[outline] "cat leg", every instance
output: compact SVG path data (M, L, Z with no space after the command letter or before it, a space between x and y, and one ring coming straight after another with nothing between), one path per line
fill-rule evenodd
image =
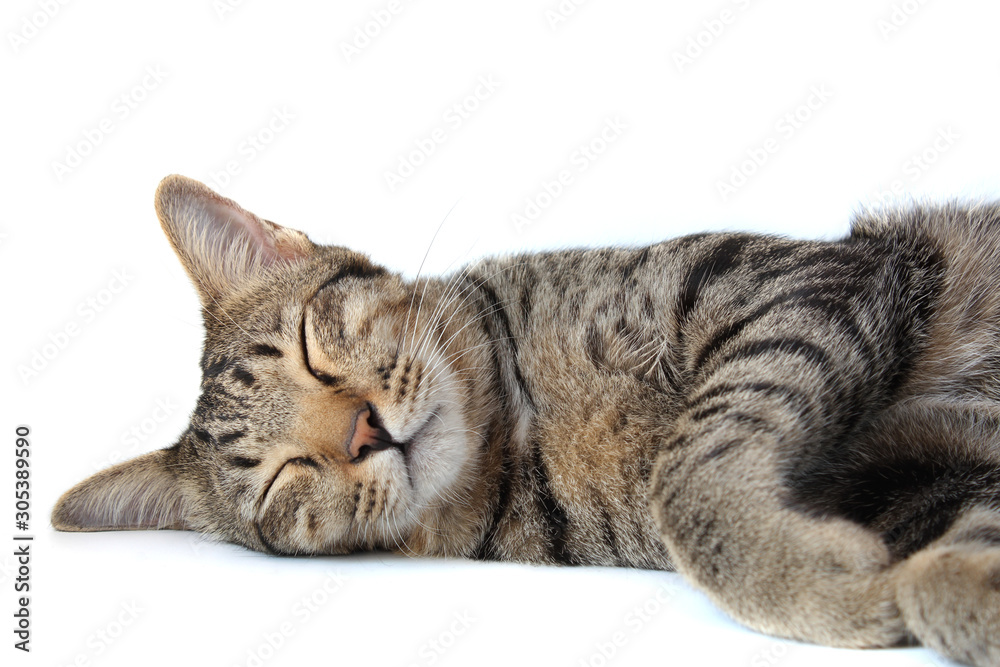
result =
M678 570L735 619L762 632L840 647L880 647L896 645L909 637L895 601L890 553L878 533L843 517L815 515L794 507L783 475L817 441L835 441L841 432L830 401L819 392L827 380L817 367L790 354L779 364L770 356L752 358L707 378L690 396L672 438L662 444L651 473L648 495L650 508L671 557Z
M906 624L920 642L961 663L985 667L1000 665L1000 512L985 505L964 511L942 538L911 556L899 566L895 574L898 603Z

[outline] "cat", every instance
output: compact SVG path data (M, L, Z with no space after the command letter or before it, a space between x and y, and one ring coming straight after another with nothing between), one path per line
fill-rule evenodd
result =
M163 229L199 293L205 324L201 393L188 426L174 446L104 469L62 495L51 517L57 530L187 529L273 554L345 554L361 550L391 550L413 555L677 570L737 621L766 633L839 647L887 647L922 643L961 663L1000 666L1000 204L922 206L860 214L842 241L814 242L738 233L697 234L645 247L542 252L481 260L448 277L407 280L347 248L315 245L303 234L260 218L194 180L170 175L156 190L156 210Z

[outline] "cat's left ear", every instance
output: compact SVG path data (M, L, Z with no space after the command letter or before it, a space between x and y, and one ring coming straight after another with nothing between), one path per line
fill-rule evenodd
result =
M93 531L159 529L189 529L188 517L190 509L177 477L174 450L159 450L144 454L96 473L67 491L59 500L53 510L51 519L54 527L61 531Z
M163 179L156 190L155 205L161 225L185 268L198 290L203 305L208 306L246 281L279 264L296 262L308 258L315 252L316 246L301 232L283 227L259 217L195 180L173 174Z

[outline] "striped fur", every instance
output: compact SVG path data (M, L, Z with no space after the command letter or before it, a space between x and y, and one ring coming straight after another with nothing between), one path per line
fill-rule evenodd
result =
M169 176L157 192L157 209L166 232L200 293L205 315L202 393L187 429L174 446L107 470L68 491L53 512L57 529L187 528L276 554L323 554L387 548L408 554L679 570L737 620L764 632L837 646L876 647L920 641L953 658L974 665L1000 665L1000 275L1000 205L922 207L860 216L841 242L806 242L746 234L695 235L642 248L573 250L484 259L450 276L411 282L347 249L314 245L302 234L262 220L192 180Z

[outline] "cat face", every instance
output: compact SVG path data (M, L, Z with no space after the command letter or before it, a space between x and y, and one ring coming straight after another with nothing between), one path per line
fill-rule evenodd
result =
M473 307L457 282L424 281L413 285L345 248L316 246L302 234L265 221L189 178L167 177L157 191L157 211L165 231L198 290L206 325L201 394L189 425L176 444L100 472L67 492L53 511L53 526L62 530L161 528L193 529L255 549L285 554L343 553L361 549L390 548L426 553L447 553L476 518L469 512L486 464L480 437L486 401L471 378L488 363L487 350L460 312Z

